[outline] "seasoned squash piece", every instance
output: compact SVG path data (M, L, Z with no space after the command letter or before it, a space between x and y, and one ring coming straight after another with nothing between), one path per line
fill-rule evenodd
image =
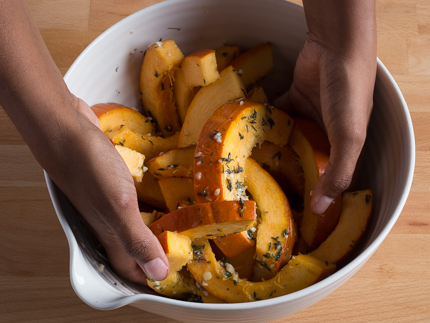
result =
M164 231L173 231L188 236L192 240L198 239L204 237L213 237L236 232L240 232L246 230L253 225L256 218L256 210L254 201L244 201L244 208L238 201L221 201L219 202L205 203L194 205L176 210L167 214L150 226L151 231L157 236Z
M197 294L198 292L194 280L188 278L186 272L183 270L178 272L176 271L171 271L166 279L160 281L156 281L148 277L147 280L148 286L156 292L165 296L177 299L187 300L191 294Z
M327 277L335 271L336 266L322 261L309 255L301 255L294 257L278 272L276 276L263 282L251 282L240 278L233 266L229 266L216 260L216 259L206 238L193 242L194 259L186 265L189 270L197 281L202 280L205 288L208 292L220 299L230 303L248 302L267 299L284 295L303 289ZM211 273L205 275L206 272Z
M298 156L289 145L279 146L266 141L262 144L254 148L252 152L251 157L260 164L268 166L270 170L281 173L291 187L296 192L303 198L304 194L304 176L302 167Z
M178 143L178 147L183 147L198 143L197 142L201 131L205 123L218 108L230 100L234 100L246 96L246 91L240 78L231 66L221 72L218 80L211 84L200 89L200 91L196 94L187 111L186 117L182 127Z
M265 104L268 104L269 101L262 86L256 86L249 91L248 96L249 99L255 101Z
M316 248L327 238L337 225L340 216L341 208L341 194L336 198L332 204L323 215L315 215L310 208L310 199L312 190L314 189L320 177L324 172L329 161L330 149L330 144L326 135L317 123L309 119L301 118L295 118L295 126L292 132L289 140L289 144L298 155L303 169L305 182L304 201L304 208L302 220L300 228L301 235L311 248Z
M143 177L141 182L134 181L137 193L138 199L146 204L158 209L165 210L167 207L157 179L153 177L150 173L146 173Z
M216 50L216 60L219 72L220 71L221 71L225 68L237 57L241 54L241 52L239 46L233 45L226 45L221 47Z
M246 89L247 89L259 80L273 72L273 60L272 47L270 43L264 43L242 54L234 60L231 64L236 70L241 77L244 85Z
M234 267L240 278L249 280L253 280L252 279L254 272L255 263L256 263L255 257L255 253L256 249L254 243L254 246L233 257L227 257L227 261Z
M139 134L144 134L153 133L155 130L150 120L137 111L135 110L116 103L100 103L102 104L97 104L91 107L92 111L96 114L99 120L101 130L105 133L116 131L124 127L125 127Z
M310 253L310 255L322 260L332 263L337 263L346 259L362 237L364 233L371 215L372 209L372 191L369 189L360 191L344 193L342 197L342 209L339 221L335 229L327 239L315 250Z
M112 132L107 134L110 139L114 144L126 147L136 151L144 155L147 160L149 160L157 156L161 153L167 151L176 147L178 141L179 133L167 138L149 135L141 135L134 132L129 129L124 127L119 130L120 131Z
M172 136L181 129L180 125L173 94L172 74L175 67L178 67L184 57L181 51L173 40L160 41L151 45L146 52L142 64L140 76L140 82L141 96L144 110L149 112L156 121L158 125L158 129L165 137Z
M182 124L184 122L188 108L196 92L195 87L202 87L210 84L217 80L219 77L215 55L215 51L210 49L201 49L185 57L182 62L179 69L175 72L174 93L179 115L180 121Z
M260 211L261 217L257 228L256 247L256 263L253 280L257 281L270 279L287 263L292 253L295 240L295 231L291 212L287 198L278 184L257 162L250 158L246 159L245 169L246 173L245 184L256 202Z
M169 151L150 160L146 164L147 169L153 176L160 179L166 177L193 177L193 171L194 155L195 147L191 146L189 147L177 148L169 150Z
M149 227L152 223L162 217L165 214L162 212L160 212L156 210L152 211L154 212L140 212L143 222L144 220L145 225Z
M191 241L189 237L182 235L169 231L165 231L157 237L168 259L170 268L170 272L178 271L182 269L189 261L193 259L193 251L191 245Z
M131 174L136 182L141 182L143 177L144 171L144 164L145 156L136 151L119 145L115 145L116 150L117 150L123 159L127 166Z
M248 199L245 193L244 178L245 174L244 170L246 158L250 155L253 147L265 140L272 142L278 145L286 145L293 123L292 119L284 112L275 108L267 107L260 103L246 99L229 102L225 104L214 113L205 124L196 147L194 166L194 185L197 196L197 201L235 200Z
M177 178L173 177L166 177L159 180L158 183L159 184L165 201L168 209L171 212L178 208L178 204L180 200L186 200L192 203L196 201L196 196L194 192L193 183L192 178L180 177Z
M234 257L238 255L255 246L255 240L249 238L248 231L231 234L229 234L223 237L217 237L214 241L218 247L223 253L227 257Z

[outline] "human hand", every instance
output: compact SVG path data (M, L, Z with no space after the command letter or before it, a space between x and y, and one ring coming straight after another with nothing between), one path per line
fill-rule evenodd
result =
M361 0L352 4L347 1L305 1L304 5L309 31L308 36L296 63L293 82L288 92L276 100L274 104L278 107L284 108L290 114L308 117L319 123L326 132L331 146L329 163L313 191L311 199L311 209L316 214L323 214L336 196L348 188L351 182L355 167L366 137L367 127L373 104L373 92L376 74L376 42L373 1Z
M97 237L104 247L111 264L117 273L128 280L140 283L146 283L145 273L155 280L163 280L168 274L168 263L163 250L157 239L144 224L139 211L136 191L132 177L124 162L112 144L102 132L92 125L99 125L97 118L88 105L84 101L75 98L79 127L77 132L69 131L59 138L59 145L67 145L67 154L64 150L58 154L51 155L52 161L44 165L45 169L54 181L66 195L95 232Z

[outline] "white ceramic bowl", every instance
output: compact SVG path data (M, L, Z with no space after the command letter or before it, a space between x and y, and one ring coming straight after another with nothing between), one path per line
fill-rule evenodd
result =
M70 269L72 285L78 296L89 305L98 309L114 309L128 304L150 312L176 319L184 318L188 322L268 322L287 316L309 306L331 293L355 273L377 249L397 220L409 193L413 174L415 153L413 129L407 106L397 85L382 63L378 61L374 106L357 185L361 188L372 188L374 195L374 217L360 250L349 263L331 276L310 287L292 294L268 300L241 304L203 304L175 300L156 295L151 291L137 292L136 287L123 282L108 267L101 271L99 264L106 261L76 218L73 208L46 175L46 179L53 203L70 245ZM275 74L267 79L271 86L266 88L271 98L286 90L291 80L294 63L306 36L307 29L302 8L282 0L169 0L144 9L122 20L97 38L76 60L65 76L65 80L71 91L90 104L112 101L135 107L140 107L139 88L139 74L143 53L150 44L161 39L174 39L185 55L203 47L215 49L227 42L248 49L268 40L273 44L275 64Z

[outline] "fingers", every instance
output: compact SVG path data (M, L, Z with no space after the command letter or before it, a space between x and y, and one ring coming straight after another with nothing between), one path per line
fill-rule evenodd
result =
M166 278L169 272L168 262L165 258L164 252L161 247L156 238L148 228L144 225L143 232L136 237L132 237L129 233L124 233L121 237L114 234L109 237L109 242L105 244L105 249L108 257L113 267L118 274L129 280L137 283L146 284L146 276L158 281Z
M320 178L315 188L312 193L311 202L311 208L313 213L319 215L323 214L333 201L335 197L347 189L350 185L357 162L359 156L363 147L366 135L367 120L362 120L359 124L349 127L345 123L340 129L330 130L336 134L329 135L329 139L331 144L331 149L329 162L324 173Z

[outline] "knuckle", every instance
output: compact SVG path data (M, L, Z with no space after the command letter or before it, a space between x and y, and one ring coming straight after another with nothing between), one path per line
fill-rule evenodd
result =
M345 175L347 174L335 177L332 183L333 191L337 193L345 191L349 186L351 182L352 176L350 175Z
M148 257L150 249L149 242L147 239L141 239L138 241L131 241L125 244L124 247L125 250L129 256L135 259L144 259Z

